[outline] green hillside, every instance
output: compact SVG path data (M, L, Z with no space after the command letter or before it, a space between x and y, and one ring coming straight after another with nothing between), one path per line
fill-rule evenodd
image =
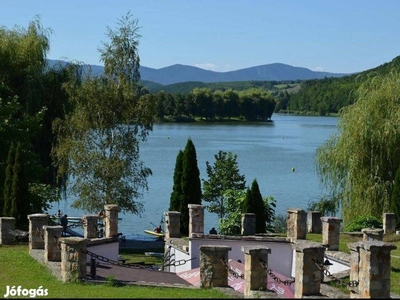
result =
M290 100L284 109L294 112L315 112L321 115L324 115L334 113L338 113L341 108L354 103L356 96L356 92L360 85L367 80L367 79L377 75L385 75L391 72L400 72L400 55L388 63L383 64L375 68L368 70L359 73L338 78L329 78L314 80L307 80L302 82L299 92L290 94Z

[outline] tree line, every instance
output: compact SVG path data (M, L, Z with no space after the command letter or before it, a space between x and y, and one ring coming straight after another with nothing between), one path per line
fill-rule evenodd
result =
M146 88L150 93L155 94L162 91L176 95L179 94L183 94L185 95L190 93L196 88L205 88L209 89L213 92L219 90L223 91L230 90L240 91L252 89L258 89L269 90L275 94L281 90L277 86L285 85L288 87L299 84L301 80L272 81L258 81L254 80L250 81L211 82L213 83L205 82L191 81L187 82L183 82L166 85L161 84L145 80L140 81Z
M212 91L208 88L196 88L187 94L173 94L162 91L149 95L154 100L156 107L156 117L158 121L194 121L196 116L202 120L206 120L210 121L228 119L242 119L246 121L270 121L275 108L276 103L273 94L267 90L254 88L242 91L236 91L231 89L224 91L220 90Z

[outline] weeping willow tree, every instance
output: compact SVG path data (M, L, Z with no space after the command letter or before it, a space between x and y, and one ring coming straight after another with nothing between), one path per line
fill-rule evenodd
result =
M357 101L341 111L338 124L338 130L321 146L317 149L316 158L317 172L323 185L328 188L333 199L337 199L336 204L341 210L345 224L355 218L361 216L373 216L381 219L383 212L389 211L392 191L395 175L400 163L400 75L393 73L384 77L378 76L372 78L363 84L357 91Z

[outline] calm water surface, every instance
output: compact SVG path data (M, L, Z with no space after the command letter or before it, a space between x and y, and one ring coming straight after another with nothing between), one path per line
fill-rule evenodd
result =
M208 179L206 171L206 161L214 163L214 156L220 150L236 154L240 173L246 176L247 185L251 186L252 180L257 179L262 196L273 196L277 203L276 214L285 214L287 208L300 208L307 210L308 202L316 200L324 193L315 170L315 152L318 146L322 145L336 129L338 118L331 117L298 116L278 114L273 114L272 119L274 124L225 124L221 125L192 123L188 124L156 124L147 141L140 146L141 158L154 174L148 178L149 190L144 192L143 198L139 200L144 204L145 211L140 216L120 213L119 231L126 235L144 235L144 229L152 229L160 222L164 212L168 210L173 183L173 175L177 155L180 149L184 149L188 138L191 138L196 148L198 164L201 179ZM86 212L70 208L72 197L53 206L49 213L56 213L58 208L70 216L81 216ZM218 227L218 219L216 214L210 214L205 209L205 232L212 227Z

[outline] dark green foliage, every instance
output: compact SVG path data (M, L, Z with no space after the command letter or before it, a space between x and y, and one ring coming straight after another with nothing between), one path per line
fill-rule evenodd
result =
M322 216L330 216L335 217L339 209L338 207L340 199L337 198L339 197L330 196L332 197L324 196L322 197L316 201L309 201L307 210L310 211L317 211L321 212Z
M196 150L191 138L189 138L185 147L184 152L183 158L182 183L181 182L183 197L180 208L181 216L181 220L180 224L181 230L181 235L188 236L189 232L189 213L188 204L201 204L202 193L201 190L200 173L198 167L197 159Z
M207 88L195 88L188 94L183 94L179 93L175 95L168 93L163 90L158 92L153 96L156 106L156 117L158 121L193 121L193 117L200 117L201 120L211 121L235 118L240 118L241 120L261 122L270 121L276 105L276 101L272 92L261 89L250 89L242 91L228 90L223 91L219 90L213 91Z
M43 75L43 92L41 105L46 107L47 109L43 116L43 121L37 135L33 141L33 147L38 154L40 159L40 161L44 168L43 177L37 180L44 183L65 188L66 180L64 178L57 182L55 174L57 173L57 168L53 163L51 156L51 152L53 143L57 137L52 128L53 121L57 118L62 118L72 109L70 104L68 101L68 95L63 87L67 82L80 81L79 74L81 66L74 64L70 64L63 66L59 64L54 64L51 69L48 69Z
M27 229L28 222L27 215L31 213L30 206L29 187L25 171L24 166L23 152L21 144L18 144L16 149L15 156L15 160L13 168L13 177L11 191L11 197L12 203L11 208L10 215L16 219L16 228L23 229Z
M275 85L287 83L288 84L292 84L300 81L250 81L220 82L210 83L190 81L166 85L162 85L154 82L143 81L143 83L148 89L152 93L156 93L160 91L164 91L167 93L171 93L175 95L180 93L185 95L190 93L196 88L207 88L214 92L218 90L224 91L229 90L234 90L239 91L256 88L260 88L266 90L276 90Z
M264 201L260 192L258 184L255 178L252 183L251 189L247 189L246 197L243 206L243 213L254 213L256 216L256 233L265 233L266 231L265 212Z
M400 228L400 169L399 167L396 173L392 192L391 194L390 211L396 215L396 228Z
M16 151L14 143L12 143L9 149L7 163L6 172L6 176L4 185L3 198L4 203L0 203L0 212L3 216L7 217L11 216L11 209L12 203L11 194L13 178L13 171L15 159L15 151Z
M169 211L180 211L180 206L183 201L182 183L183 161L183 157L184 153L181 149L177 155L173 179L173 190L171 194L170 201Z
M266 227L267 231L274 232L275 215L276 201L274 197L272 196L267 197L263 198L264 204L264 219L266 223Z
M0 121L0 142L2 146L0 152L0 197L4 194L5 173L8 150L12 141L16 143L21 142L24 149L26 174L30 183L46 183L56 186L56 170L50 155L52 144L56 138L52 131L52 122L57 117L62 117L68 110L66 103L67 94L63 88L65 83L72 78L78 77L79 72L74 72L70 66L58 66L50 67L47 63L46 56L50 48L49 37L51 29L43 28L37 16L26 28L16 26L9 30L4 27L0 28L0 38L1 42L0 49ZM0 204L0 211L4 206Z
M364 228L382 228L383 226L382 221L372 216L361 216L350 222L349 223L345 228L345 231L350 232L358 232L362 230Z
M253 200L251 196L251 190L252 189L248 188L246 190L246 195L243 203L243 207L242 209L243 213L253 213L255 210L255 205Z

